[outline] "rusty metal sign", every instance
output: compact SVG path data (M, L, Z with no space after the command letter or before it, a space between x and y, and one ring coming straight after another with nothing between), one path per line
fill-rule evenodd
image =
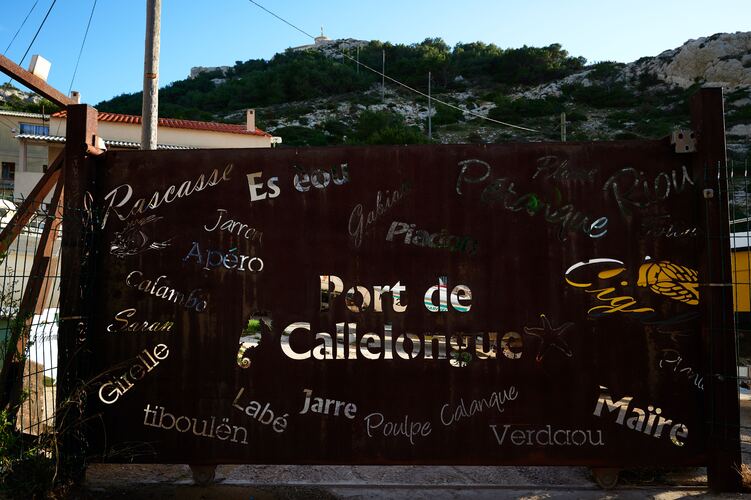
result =
M93 388L87 412L102 415L89 438L105 460L190 463L473 464L700 464L705 460L704 385L699 322L699 253L704 229L700 222L701 182L689 163L691 155L678 154L667 140L605 143L133 152L109 152L99 166L93 204L99 210L94 315L89 331Z

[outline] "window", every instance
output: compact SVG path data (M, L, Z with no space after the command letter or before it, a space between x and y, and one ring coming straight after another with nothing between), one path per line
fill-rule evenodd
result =
M2 180L14 180L15 174L15 163L11 162L2 162L2 168L1 172Z
M15 171L15 163L11 162L2 162L0 172L0 198L7 199L12 199L13 194ZM4 217L6 215L0 213L0 216Z
M49 135L49 125L41 125L25 123L20 123L20 133L23 134L42 135L46 136Z

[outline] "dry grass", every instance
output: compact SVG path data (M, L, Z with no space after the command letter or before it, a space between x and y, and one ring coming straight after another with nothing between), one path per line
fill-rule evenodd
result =
M741 473L744 490L751 491L751 467L746 464L741 464Z

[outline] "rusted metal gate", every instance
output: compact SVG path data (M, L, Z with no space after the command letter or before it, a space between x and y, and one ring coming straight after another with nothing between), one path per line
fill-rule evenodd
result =
M721 92L707 89L694 99L695 153L689 137L663 141L253 150L110 152L94 160L81 155L66 168L66 200L89 207L89 216L65 228L63 325L69 367L68 390L79 381L88 392L88 453L112 462L402 464L580 464L599 467L707 465L715 488L736 488L739 445L724 179L719 177L724 158ZM90 122L77 143L92 143L91 107L70 106L70 123Z

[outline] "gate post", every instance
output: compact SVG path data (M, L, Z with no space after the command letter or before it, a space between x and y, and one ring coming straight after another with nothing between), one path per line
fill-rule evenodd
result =
M697 139L697 152L694 156L693 174L701 190L700 219L706 223L704 240L699 242L700 262L699 266L702 349L707 383L704 394L704 415L706 422L708 483L711 489L717 491L740 491L742 484L741 473L739 394L738 389L734 324L732 278L730 258L725 138L722 88L703 88L691 98L692 127Z
M65 191L65 200L61 250L60 319L58 342L58 382L56 424L59 442L58 458L63 476L77 481L83 478L86 451L82 420L84 414L86 369L85 363L88 326L90 319L90 293L93 274L92 270L91 239L93 221L90 204L86 199L93 191L95 171L93 158L89 153L96 144L97 124L97 110L87 105L68 105L67 110L65 161L62 179Z

